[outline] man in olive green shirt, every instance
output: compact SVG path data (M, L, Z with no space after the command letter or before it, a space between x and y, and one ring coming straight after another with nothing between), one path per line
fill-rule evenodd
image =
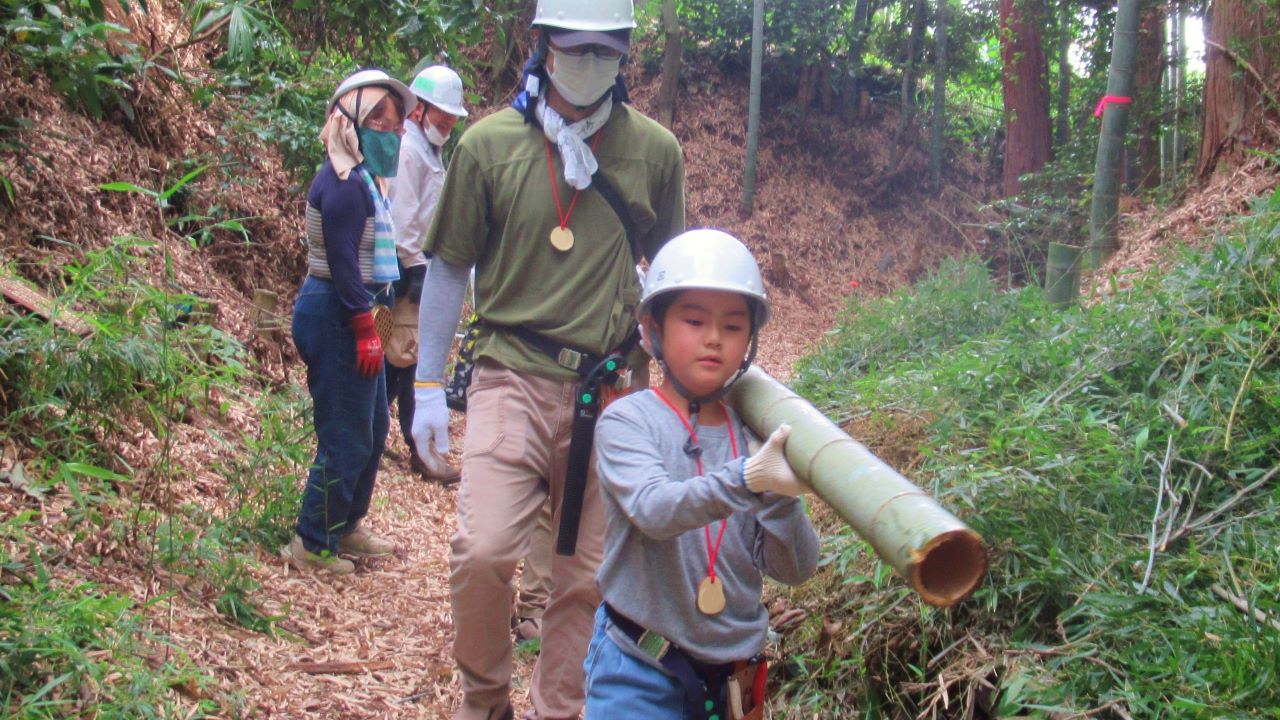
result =
M456 532L452 539L450 588L455 632L454 655L461 675L464 701L454 718L495 720L511 717L511 578L527 549L541 506L550 495L558 530L577 388L587 370L579 357L601 358L621 347L633 331L641 288L624 220L600 191L600 174L614 188L633 231L637 252L649 257L684 227L684 174L682 153L672 134L628 105L618 68L634 26L631 0L540 0L533 25L538 48L526 68L524 90L513 105L478 122L464 134L456 151L424 249L433 256L422 301L414 438L420 452L448 450L448 418L442 385L444 364L470 269L475 268L475 304L483 323L475 348L476 368L469 392ZM583 703L583 662L600 596L593 577L602 558L604 518L592 461L582 508L576 554L552 558L552 596L544 614L541 652L529 687L536 718L577 718Z

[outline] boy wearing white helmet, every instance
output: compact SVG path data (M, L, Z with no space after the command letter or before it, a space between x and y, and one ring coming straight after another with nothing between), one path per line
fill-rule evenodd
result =
M646 343L663 370L662 386L612 402L596 427L597 463L607 519L605 556L597 577L603 596L587 660L586 720L627 717L650 720L759 717L761 665L752 665L767 641L768 613L760 601L764 574L791 586L811 577L818 561L818 538L797 496L808 490L794 475L784 455L789 426L779 427L756 453L748 457L748 432L741 419L719 400L752 362L758 333L770 315L758 268L748 249L726 232L694 229L672 240L657 255L647 277L640 313Z
M638 356L632 334L641 289L634 267L639 256L650 257L684 226L684 165L679 145L671 133L630 106L619 69L635 23L631 0L538 0L533 26L536 48L525 68L523 88L512 105L472 125L455 150L439 203L449 211L436 214L423 247L433 255L423 293L413 435L420 454L449 448L443 371L470 269L475 268L475 303L481 322L474 346L475 367L469 390L456 531L451 543L450 586L455 633L454 652L465 696L455 719L488 720L511 717L511 578L528 545L542 506L550 496L558 538L577 530L573 554L555 554L552 565L552 595L543 616L541 650L529 685L535 718L577 718L584 702L582 665L600 596L594 578L603 551L604 517L589 451L572 445L579 392L615 354Z
M389 191L401 279L396 285L396 305L393 312L394 324L386 352L388 401L399 404L399 424L410 453L410 469L425 479L446 484L457 482L460 473L436 452L420 457L410 437L415 406L413 382L417 359L417 316L428 261L421 244L436 209L446 172L441 151L458 119L468 116L464 103L462 80L456 72L444 65L432 65L421 70L408 87L420 102L404 119L404 132L397 176L390 183Z

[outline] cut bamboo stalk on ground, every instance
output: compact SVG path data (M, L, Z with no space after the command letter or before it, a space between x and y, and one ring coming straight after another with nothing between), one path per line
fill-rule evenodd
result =
M869 451L801 397L757 367L753 367L737 382L728 398L748 426L763 439L784 423L793 427L786 448L789 463L801 479L846 522L931 605L948 608L969 596L978 587L987 568L987 553L980 536L944 508L938 502Z
M79 314L51 298L44 292L22 278L8 274L7 270L0 269L0 293L4 298L53 323L58 327L82 336L90 334L92 329L88 322Z
M311 674L363 674L371 671L392 669L396 665L391 661L330 661L328 662L297 662L286 666L285 670L296 671Z

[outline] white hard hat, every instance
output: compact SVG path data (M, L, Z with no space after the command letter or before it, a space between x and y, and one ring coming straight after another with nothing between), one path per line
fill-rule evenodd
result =
M404 112L406 116L416 107L418 100L405 84L392 77L384 71L376 68L357 71L342 81L329 100L327 112L331 112L336 104L347 92L361 87L374 86L380 86L400 96L404 105Z
M759 268L750 251L739 240L724 232L712 229L696 229L684 232L666 243L654 258L646 277L641 300L640 312L642 316L647 312L653 300L662 294L692 289L722 290L746 295L754 311L753 329L758 331L768 320L769 308Z
M636 26L632 0L538 0L533 25L551 27L569 30L596 31L629 30Z
M467 117L468 113L463 104L463 84L459 74L444 65L434 65L425 68L418 73L413 80L410 89L419 99L434 106L447 113L459 117Z

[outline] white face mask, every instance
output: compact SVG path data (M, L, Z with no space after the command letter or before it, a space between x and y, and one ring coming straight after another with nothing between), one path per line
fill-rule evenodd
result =
M442 134L435 125L428 121L424 124L426 137L431 144L438 147L442 146L448 141L448 136Z
M597 57L593 52L580 56L573 56L559 52L554 48L548 48L553 57L554 71L550 73L551 83L563 98L571 104L578 107L586 107L601 99L615 83L620 66L621 57L606 59Z

